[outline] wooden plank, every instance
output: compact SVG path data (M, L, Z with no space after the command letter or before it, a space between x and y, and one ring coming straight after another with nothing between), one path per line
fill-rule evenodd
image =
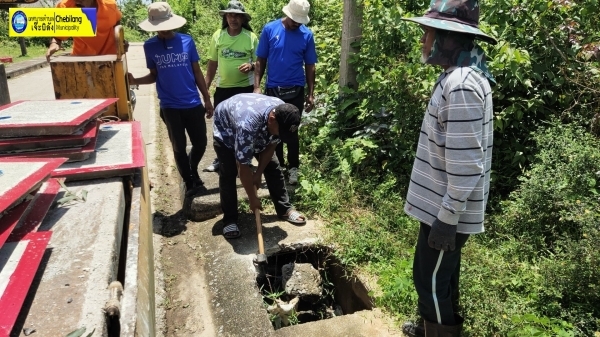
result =
M126 63L123 61L119 61L115 63L115 84L117 93L116 97L119 97L119 100L116 104L117 114L120 119L124 121L128 121L133 120L131 113L129 98L129 89L128 82L126 78L127 76Z
M126 265L120 324L122 337L147 336L152 337L156 336L155 323L155 306L154 257L152 219L149 177L147 167L137 170L134 180L132 192L127 245Z
M50 63L51 70L56 99L91 98L95 98L122 97L119 93L118 83L124 82L116 72L116 55L104 55L100 56L81 56L77 57L65 56L53 59ZM101 116L117 116L117 103L109 106L107 111Z
M117 96L119 100L116 105L118 117L123 121L129 121L133 120L132 112L133 113L130 101L131 100L130 93L129 84L127 76L128 69L126 55L124 51L124 31L122 25L117 25L114 29L115 38L117 47L117 52L115 66L115 72Z
M81 62L113 62L117 61L117 55L109 54L110 55L105 55L83 56L77 56L65 55L54 57L51 61L51 63L58 63Z

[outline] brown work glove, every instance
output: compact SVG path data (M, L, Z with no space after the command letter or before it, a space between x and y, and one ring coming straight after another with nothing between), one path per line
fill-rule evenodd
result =
M457 226L448 224L436 219L432 224L430 233L428 237L428 243L430 247L438 250L449 251L447 250L454 251L455 249L455 241Z

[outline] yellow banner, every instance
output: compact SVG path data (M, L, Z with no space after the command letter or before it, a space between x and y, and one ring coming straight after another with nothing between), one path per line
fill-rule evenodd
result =
M91 37L96 35L96 8L9 8L9 36L14 37Z

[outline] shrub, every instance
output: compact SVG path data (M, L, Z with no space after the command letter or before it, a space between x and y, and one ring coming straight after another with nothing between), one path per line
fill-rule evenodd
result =
M507 194L518 185L517 178L528 166L537 150L533 144L531 133L548 121L555 118L589 128L596 112L600 107L599 95L600 77L595 62L585 62L582 53L591 42L598 41L599 23L596 17L598 0L577 1L545 0L520 1L506 0L496 0L483 2L483 26L493 32L500 42L490 53L491 58L490 67L498 82L494 92L495 118L494 122L495 130L493 168L495 193Z
M538 150L530 169L519 178L521 184L502 205L502 211L492 217L489 226L492 237L501 238L511 237L520 242L520 258L536 261L542 278L539 286L535 292L535 302L533 306L543 316L556 317L572 323L579 335L589 336L600 327L600 294L598 287L600 283L600 253L597 249L597 239L600 233L600 200L598 191L600 187L600 141L580 127L553 122L550 126L544 127L532 135Z
M535 250L547 254L555 252L557 242L565 239L578 241L584 238L584 234L592 227L600 225L600 201L598 192L600 188L600 141L579 126L556 124L543 128L532 136L536 143L538 152L535 156L534 163L519 179L521 183L518 189L511 194L511 198L503 203L503 211L492 219L492 231L498 234L509 234L522 239L524 243L532 245Z

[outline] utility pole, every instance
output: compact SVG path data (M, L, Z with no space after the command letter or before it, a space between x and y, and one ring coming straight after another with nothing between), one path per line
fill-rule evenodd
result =
M19 37L19 41L21 52L21 56L25 56L27 55L27 51L25 42L24 37Z
M10 98L7 80L4 63L0 63L0 106L11 103Z
M356 72L354 68L349 62L352 55L358 52L358 48L353 48L351 44L360 40L362 33L361 27L362 23L362 13L357 4L357 0L344 0L341 47L340 68L340 78L339 83L340 87L348 86L354 88L358 88L358 84L356 80Z

